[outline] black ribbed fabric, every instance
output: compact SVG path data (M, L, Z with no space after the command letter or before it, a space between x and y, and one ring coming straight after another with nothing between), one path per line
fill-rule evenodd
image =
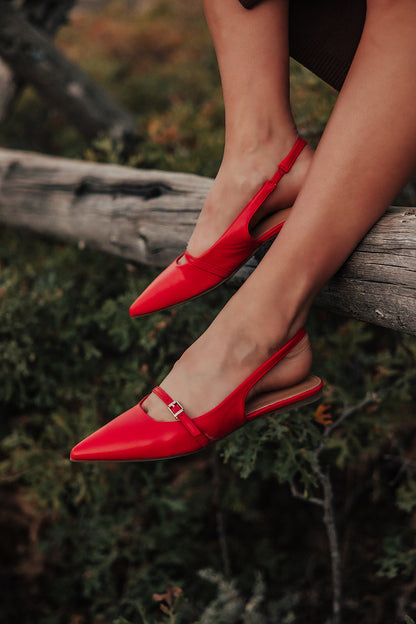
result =
M256 5L260 3L263 0L239 0L242 5L247 9L251 9L252 8Z
M361 36L366 14L366 0L289 0L289 47L291 56L338 90L341 88L349 69Z
M366 0L289 0L289 46L291 56L339 91L345 79L360 39L364 23L366 10ZM263 0L238 0L247 9L253 8Z

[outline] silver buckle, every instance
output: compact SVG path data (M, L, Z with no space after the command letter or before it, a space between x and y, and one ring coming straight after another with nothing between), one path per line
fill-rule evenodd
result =
M167 406L168 408L175 419L180 420L178 417L180 414L184 412L184 408L182 406L178 401L174 400L169 404Z

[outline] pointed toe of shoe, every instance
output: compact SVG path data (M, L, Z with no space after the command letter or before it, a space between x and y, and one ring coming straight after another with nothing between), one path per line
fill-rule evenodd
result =
M73 462L78 462L87 461L91 454L90 451L90 446L87 442L88 438L77 444L71 451L70 456L70 460Z
M90 435L75 446L72 450L70 455L71 461L77 462L100 461L127 461L131 460L133 456L141 455L146 456L146 420L149 418L142 408L140 403L120 415Z
M81 462L114 461L118 462L129 461L147 461L185 455L200 449L198 442L176 421L154 421L141 407L141 402L114 419L106 425L83 440L72 449L70 456L72 462Z
M94 461L118 461L129 460L130 456L131 447L134 441L135 446L140 445L139 424L143 419L146 414L139 404L128 410L105 425L90 435L75 446L72 450L70 456L71 461L77 462Z
M194 265L188 262L179 263L179 257L169 265L143 292L134 302L130 307L129 312L132 317L143 315L158 311L175 305L191 299L212 288L220 281L216 275L206 274Z
M89 436L77 444L72 450L70 454L70 458L72 462L112 461L125 459L126 449L126 444L124 440L120 440L118 436L108 430L108 424Z
M181 294L183 287L183 279L180 267L176 260L154 279L150 284L134 302L130 307L129 312L131 317L148 314L166 308L170 307L181 301Z
M132 317L140 316L149 314L171 306L169 292L164 289L156 289L153 281L145 290L132 304L129 309L129 315Z

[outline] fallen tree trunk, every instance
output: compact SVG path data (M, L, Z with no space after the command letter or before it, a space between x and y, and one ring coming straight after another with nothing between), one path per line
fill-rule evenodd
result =
M131 261L156 266L163 266L182 251L188 239L211 182L207 179L195 175L133 169L126 167L77 161L45 156L32 153L0 149L0 224L22 227L62 240L101 250Z
M212 181L195 175L133 169L124 167L75 161L16 151L0 150L0 223L9 226L23 227L44 235L98 249L130 261L163 267L184 249ZM333 311L397 330L416 334L416 208L402 208L392 207L372 229L343 267L318 297L318 304ZM243 281L254 267L253 260L237 274L237 283Z

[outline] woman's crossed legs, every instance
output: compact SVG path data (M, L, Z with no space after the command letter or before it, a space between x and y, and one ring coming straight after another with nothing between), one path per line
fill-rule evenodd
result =
M326 281L334 274L412 174L416 164L416 82L414 78L416 51L416 3L412 0L368 0L365 27L353 63L315 155L306 152L286 181L268 201L267 210L285 209L296 199L283 229L254 273L231 299L204 334L185 352L160 386L182 404L190 417L196 417L216 406L274 351L292 337L304 323L313 300ZM222 233L259 185L290 148L296 135L288 100L287 0L267 0L252 11L243 10L236 0L205 0L205 10L216 47L223 85L226 110L226 143L223 164L189 245L191 253L200 253ZM312 356L306 336L300 344L253 388L252 393L289 386L303 379L309 372ZM156 395L150 395L143 405L154 420L170 420L174 417Z

